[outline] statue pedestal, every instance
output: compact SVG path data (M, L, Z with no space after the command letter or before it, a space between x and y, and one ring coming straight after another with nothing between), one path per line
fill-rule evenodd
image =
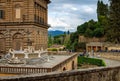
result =
M25 57L23 58L28 58L28 53L25 53Z
M13 52L12 54L12 58L15 58L15 54Z
M41 53L39 53L38 55L39 59L41 57Z

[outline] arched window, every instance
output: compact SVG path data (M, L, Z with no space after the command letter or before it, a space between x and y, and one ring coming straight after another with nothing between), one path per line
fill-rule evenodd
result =
M63 71L66 71L66 68L64 66Z
M72 61L72 70L76 69L75 68L74 61Z
M20 19L21 17L21 8L20 4L16 4L15 7L15 18Z

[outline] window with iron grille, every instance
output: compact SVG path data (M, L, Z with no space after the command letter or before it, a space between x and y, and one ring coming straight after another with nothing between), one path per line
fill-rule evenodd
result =
M5 10L0 10L0 19L4 19L5 12L3 11Z

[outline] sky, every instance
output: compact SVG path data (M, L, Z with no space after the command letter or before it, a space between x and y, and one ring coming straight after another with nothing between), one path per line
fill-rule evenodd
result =
M93 20L97 21L97 16L96 12L97 6L97 1L99 0L51 0L51 2L48 6L48 23L52 26L47 30L57 30L66 31L70 30L68 31L73 32L77 30L77 26L83 24L83 23L92 19L95 19ZM108 3L108 0L103 0L104 3Z

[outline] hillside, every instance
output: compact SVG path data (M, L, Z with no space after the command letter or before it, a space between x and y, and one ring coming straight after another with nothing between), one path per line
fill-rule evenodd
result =
M48 35L55 36L62 34L64 34L64 31L56 30L54 31L48 31Z

